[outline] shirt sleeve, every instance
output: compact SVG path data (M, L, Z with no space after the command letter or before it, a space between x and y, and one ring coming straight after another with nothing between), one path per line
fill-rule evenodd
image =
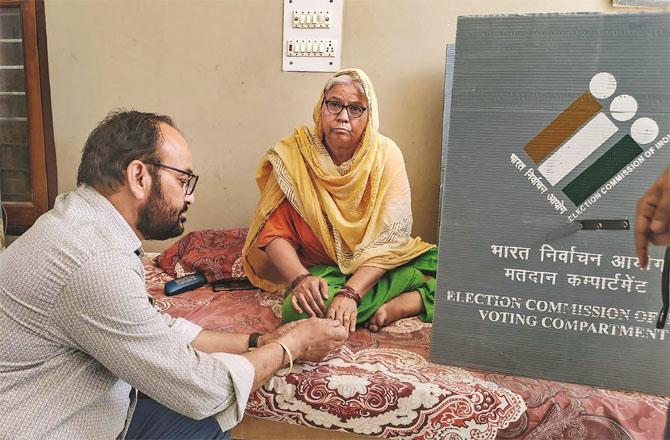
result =
M182 318L174 318L167 314L161 314L161 317L177 336L183 339L188 344L192 343L197 336L202 331L202 327L192 322Z
M260 233L255 245L262 250L276 238L282 238L288 241L294 248L298 249L298 244L297 239L298 235L295 227L291 219L290 212L290 202L284 200L272 213L268 218Z
M232 378L235 389L235 394L237 397L236 404L230 405L227 409L216 414L216 419L223 431L227 431L241 421L244 415L244 412L253 383L253 373L250 379L247 374L249 370L254 371L253 365L244 357L239 355L226 353L213 353L212 356L227 366Z
M73 274L55 306L54 315L58 325L74 342L74 348L89 354L114 375L171 409L193 419L202 419L215 414L223 431L229 430L241 419L253 381L254 368L245 358L206 354L195 350L190 344L199 327L184 320L168 321L151 306L147 298L142 266L134 254L117 250L110 250L93 255Z

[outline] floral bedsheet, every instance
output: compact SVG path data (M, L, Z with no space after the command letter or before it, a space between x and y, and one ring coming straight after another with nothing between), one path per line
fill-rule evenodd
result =
M363 328L357 330L344 346L319 363L297 363L290 375L285 369L249 397L246 414L269 420L393 439L617 439L651 439L662 438L670 398L600 389L592 387L517 376L495 374L435 364L427 361L432 326L414 318L399 321L377 333L372 333ZM255 290L213 292L209 286L172 297L163 296L163 285L173 278L157 266L154 254L146 254L144 260L147 286L158 310L176 317L184 317L206 328L238 333L269 332L280 324L282 294Z

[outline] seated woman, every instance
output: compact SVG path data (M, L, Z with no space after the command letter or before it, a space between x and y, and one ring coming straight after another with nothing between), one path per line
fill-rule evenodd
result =
M410 236L412 224L410 189L402 154L394 142L379 133L376 95L367 76L362 70L352 69L338 72L327 83L314 109L314 128L303 126L268 150L261 162L257 175L261 198L245 244L243 263L246 274L257 287L272 291L288 285L290 292L283 305L283 321L287 322L310 316L330 317L339 321L353 333L357 323L367 323L370 330L374 331L400 318L419 315L422 320L432 322L437 258L437 247Z

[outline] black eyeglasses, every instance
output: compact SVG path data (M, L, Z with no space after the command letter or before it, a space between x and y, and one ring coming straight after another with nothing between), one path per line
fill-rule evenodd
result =
M328 111L333 114L338 114L344 109L346 109L349 117L353 119L361 117L367 109L359 104L355 104L344 105L338 101L333 100L329 100L324 102Z
M182 182L184 190L186 195L190 195L194 192L199 176L189 172L176 168L162 164L157 162L143 161L143 163L156 166L178 172L188 176L188 179L184 182Z

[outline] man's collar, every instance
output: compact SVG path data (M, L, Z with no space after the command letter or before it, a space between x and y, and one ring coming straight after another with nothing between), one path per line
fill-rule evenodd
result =
M144 254L142 247L142 243L126 220L108 199L90 186L83 184L77 188L75 192L80 196L105 218L112 230L118 237L122 241L127 244L129 250L133 252L140 257Z

